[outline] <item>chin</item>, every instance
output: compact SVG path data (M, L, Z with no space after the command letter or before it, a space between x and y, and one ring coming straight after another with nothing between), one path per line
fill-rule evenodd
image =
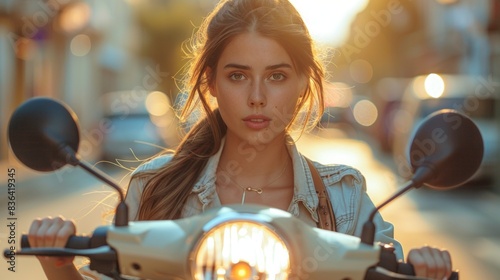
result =
M257 133L253 133L247 137L247 140L250 145L256 146L265 145L273 143L277 141L281 142L284 138L284 132L282 132L276 133L269 129L264 129L266 130L262 130L255 132Z

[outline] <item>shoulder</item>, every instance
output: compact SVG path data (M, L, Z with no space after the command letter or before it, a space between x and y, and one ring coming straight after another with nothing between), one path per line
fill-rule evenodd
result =
M354 188L359 188L363 190L366 188L365 179L362 173L357 169L353 167L348 165L338 164L324 164L317 162L313 162L314 166L318 171L324 182L328 186L333 186L338 185L343 187Z
M160 168L164 166L173 159L173 154L164 154L155 157L146 161L140 165L133 171L132 176L145 172L152 171Z
M365 178L359 170L349 165L335 164L324 164L313 162L320 175L328 192L330 200L332 204L336 219L337 231L340 232L355 235L358 229L362 227L361 221L367 220L359 217L370 212L373 206L367 194Z
M148 173L164 166L170 162L173 156L172 154L165 154L153 158L145 162L140 165L132 172L128 187L126 196L125 200L129 208L129 220L137 220L138 212L143 190L149 180L152 173Z

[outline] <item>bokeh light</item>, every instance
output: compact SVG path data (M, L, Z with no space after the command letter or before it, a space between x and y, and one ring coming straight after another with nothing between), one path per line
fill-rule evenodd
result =
M170 108L169 106L170 102L165 94L159 91L156 91L149 93L146 99L146 107L148 111L151 115L157 116L161 116L166 114Z
M444 92L445 88L445 84L441 76L433 73L428 75L425 79L424 84L425 90L428 95L434 98L438 98L441 97Z
M68 33L72 33L77 32L83 29L89 22L91 14L91 10L88 4L84 2L77 2L66 7L60 15L59 22L61 29Z
M87 55L90 51L92 46L91 40L89 36L85 34L80 34L76 36L71 40L70 47L71 53L76 56L83 56Z
M365 126L370 126L374 124L378 117L378 111L375 104L368 100L364 99L359 101L354 105L353 112L353 114L355 119L360 125Z
M362 59L357 59L350 64L349 68L351 77L355 82L364 84L369 82L372 80L373 76L373 67L370 62L367 61Z
M155 91L148 94L145 103L146 108L150 115L150 118L153 124L158 127L163 128L169 127L175 124L175 115L173 110L169 99L165 93L159 91Z

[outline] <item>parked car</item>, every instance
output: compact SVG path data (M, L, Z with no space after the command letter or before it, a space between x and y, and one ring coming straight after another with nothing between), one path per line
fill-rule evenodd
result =
M480 181L485 180L493 185L500 166L500 118L499 87L492 84L486 84L486 79L476 77L455 75L442 75L432 74L415 77L405 90L402 100L393 122L394 144L393 151L395 161L401 176L406 178L410 167L407 160L408 150L408 143L421 121L430 114L441 109L453 109L468 115L477 125L483 137L484 151L483 161L480 168L471 180Z
M378 109L379 115L376 122L373 126L373 129L369 132L376 141L381 151L388 154L392 153L394 133L393 132L393 124L396 114L401 103L402 94L412 79L410 78L405 78L387 77L378 81L374 89L374 102Z
M179 140L176 117L170 104L168 97L159 91L151 92L140 90L132 90L130 91L120 91L107 93L102 96L101 103L103 107L104 119L110 129L104 134L102 146L102 159L113 161L120 160L125 161L138 159L143 160L160 152L164 149L173 147L178 144Z

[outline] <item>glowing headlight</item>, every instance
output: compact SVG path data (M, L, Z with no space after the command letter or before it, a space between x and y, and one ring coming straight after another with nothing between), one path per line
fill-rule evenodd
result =
M266 225L252 221L230 221L216 226L209 230L200 240L193 253L193 274L195 279L199 280L204 279L226 279L237 280L242 279L261 280L265 279L270 280L287 279L290 268L290 259L287 247L281 238Z

